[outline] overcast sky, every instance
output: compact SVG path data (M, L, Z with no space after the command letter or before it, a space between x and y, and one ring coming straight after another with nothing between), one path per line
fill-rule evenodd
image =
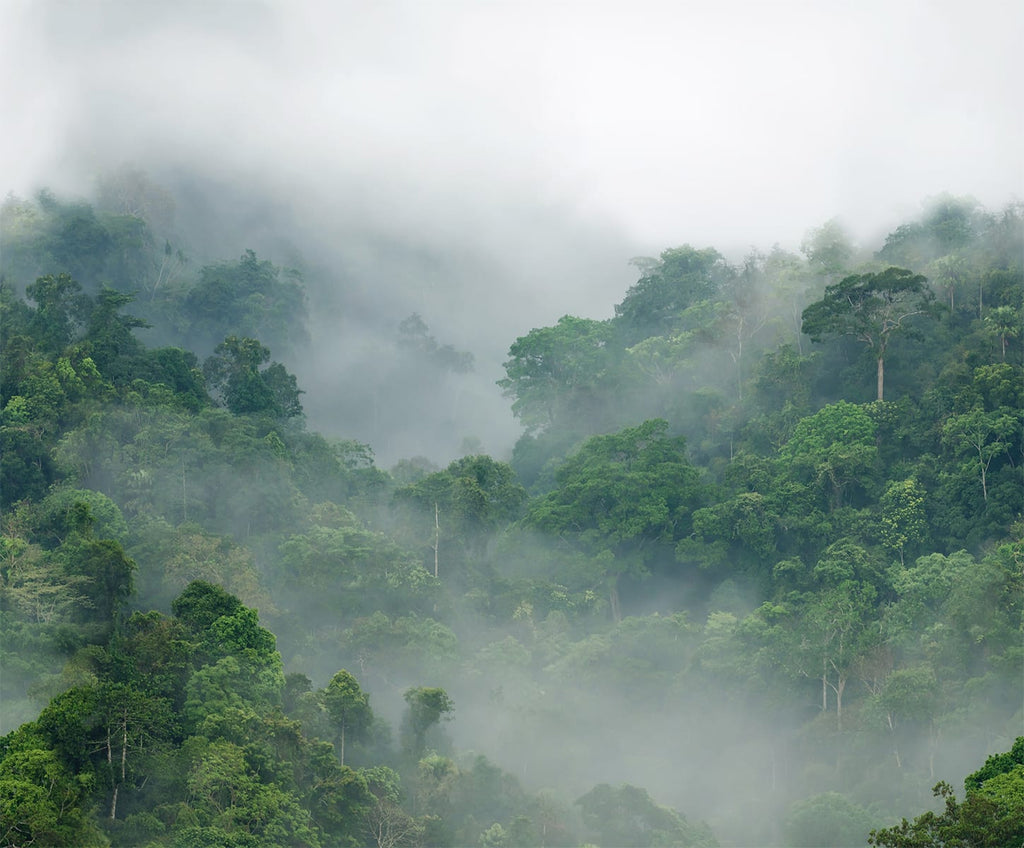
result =
M924 197L943 191L973 195L991 207L1023 195L1024 107L1024 4L1013 0L930 2L926 0L590 2L449 2L61 2L0 0L0 91L4 117L0 143L3 190L24 194L40 183L84 192L97 169L126 162L198 163L229 178L265 180L289 192L333 192L341 185L366 204L365 214L446 237L480 220L500 222L502 206L540 207L608 227L643 245L797 243L804 230L840 213L859 231L886 225L916 211Z

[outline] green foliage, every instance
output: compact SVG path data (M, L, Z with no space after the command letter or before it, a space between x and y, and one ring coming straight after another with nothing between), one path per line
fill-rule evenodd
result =
M204 373L210 388L217 392L228 409L238 415L253 414L285 419L300 416L302 412L296 378L287 372L280 363L274 362L262 368L270 359L270 350L253 338L229 336L216 347L215 355L209 358L204 365Z
M686 459L684 438L667 436L667 421L652 420L614 434L592 437L564 462L556 472L557 489L531 505L524 520L524 525L562 538L591 556L596 580L609 584L613 617L619 618L617 578L625 572L643 574L689 530L691 513L702 497L699 472Z
M804 799L793 804L786 818L784 825L786 844L794 847L819 848L824 845L858 848L864 845L872 824L872 818L867 811L837 792L828 792Z
M396 746L368 700L393 713L408 680L438 680L458 697L468 737L482 724L502 755L538 782L555 774L530 759L539 720L554 722L551 769L569 762L609 774L623 752L633 770L662 755L685 763L678 791L702 806L727 779L730 789L713 814L734 843L764 838L768 809L797 796L779 837L789 844L862 842L865 804L897 813L927 779L1019 725L1022 474L1020 332L1020 208L995 215L948 197L895 231L879 255L906 267L850 275L856 251L834 221L807 236L803 258L777 250L732 267L712 249L676 248L646 263L609 322L568 317L516 340L501 383L526 431L509 465L477 453L438 468L422 457L399 462L390 476L376 468L370 445L304 432L296 380L268 351L293 355L304 339L303 281L250 254L191 273L183 250L166 239L171 217L156 188L128 172L106 185L102 209L41 197L2 204L0 234L0 628L5 726L40 717L0 742L0 834L13 844L216 845L573 845L585 838L629 844L709 844L710 836L632 787L595 789L579 807L588 833L575 835L559 802L530 794L485 758L459 754L439 730L452 702L444 689L409 689L407 723ZM352 394L345 404L407 421L428 444L419 410L453 400L473 357L437 341L415 314L384 344L394 368L361 373L367 394L382 373L404 405L380 409ZM968 779L967 797L891 844L1016 844L1022 767L1015 748ZM860 404L858 347L889 365L898 401ZM692 781L690 738L701 735L717 750ZM136 332L152 321L150 337L210 354L204 373L193 350L145 347ZM950 311L927 323L931 297L918 272L928 274ZM813 337L837 336L810 356L801 348L800 318ZM629 705L612 733L604 723L608 701ZM649 729L660 733L657 753L637 743Z
M840 401L800 420L792 436L779 452L780 458L785 465L786 475L823 496L829 510L834 511L851 502L855 504L872 495L877 471L878 451L875 438L876 424L863 406Z
M615 789L607 784L599 784L574 802L580 807L585 828L598 844L620 846L678 846L682 848L711 848L718 844L706 826L692 824L674 810L656 804L644 789L626 783Z
M4 740L3 757L0 761L0 839L5 845L76 846L91 848L109 844L93 821L86 806L92 780L91 775L77 774L65 765L31 725L27 725Z
M370 708L368 696L361 690L354 676L343 668L333 676L323 694L323 703L332 724L338 729L339 739L339 753L341 764L344 765L345 753L345 741L347 733L355 737L364 735L373 721L373 714Z
M848 276L839 282L826 288L824 298L804 309L802 331L814 341L820 341L825 335L849 335L867 346L878 365L878 400L883 400L883 366L891 336L901 330L906 330L912 318L929 312L934 297L926 285L926 278L903 268L891 267L882 272Z
M665 335L677 327L679 316L687 309L702 301L713 299L722 285L727 272L723 257L713 248L698 249L685 245L678 248L666 250L660 255L660 260L651 264L639 281L630 288L622 302L615 307L615 325L624 335L627 346L649 337Z
M86 322L88 299L82 295L80 285L67 273L41 277L27 287L26 295L38 305L28 326L41 349L52 354L62 353L71 343Z
M506 396L513 399L512 410L528 432L543 431L562 421L586 423L588 418L601 417L603 410L601 392L612 376L614 360L610 344L614 334L610 324L566 315L555 326L532 330L528 335L518 338L509 351L510 358L504 365L507 377L497 382Z
M406 690L403 697L408 706L407 721L409 731L411 735L410 750L417 756L423 752L428 731L443 720L451 720L454 709L454 702L443 689L435 687L416 687Z
M630 545L642 546L644 542L668 541L682 534L689 517L688 509L700 495L698 473L686 459L684 438L667 436L668 423L662 420L653 420L615 434L592 437L560 466L556 473L557 489L531 506L526 520L529 525L557 534L572 533L593 552L621 550Z
M259 339L270 347L283 353L292 354L308 341L305 328L306 312L305 288L300 273L290 270L284 271L266 260L259 260L253 250L248 250L235 262L221 262L203 267L197 284L189 291L182 304L183 313L188 320L188 333L197 349L208 351L226 337Z
M983 767L965 780L966 797L958 803L950 785L942 781L934 787L933 794L944 799L944 809L941 813L927 812L917 817L913 822L903 819L899 825L871 831L869 844L891 848L927 848L954 845L963 845L993 848L1019 844L1024 838L1024 767L1021 763L1024 737L1018 737L1010 752L990 757Z
M305 533L287 537L279 546L281 578L275 594L283 604L307 605L314 614L333 621L338 612L353 615L368 615L376 611L403 612L428 609L428 604L436 597L437 583L416 557L385 534L367 529L356 517L346 510L334 507L330 518L322 508L318 519L335 526L314 525Z
M926 515L924 509L926 494L915 479L893 481L888 485L879 502L880 512L880 535L883 545L888 549L899 553L901 564L904 559L904 552L908 545L914 547L923 538L926 528Z

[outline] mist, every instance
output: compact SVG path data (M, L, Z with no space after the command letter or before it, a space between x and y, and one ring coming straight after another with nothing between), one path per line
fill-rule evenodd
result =
M752 246L796 248L808 227L839 215L855 237L874 238L933 194L969 193L993 208L1021 192L1024 120L1016 107L1021 11L997 1L965 9L954 3L864 4L689 4L643 3L626 7L567 4L358 4L192 3L167 9L151 3L11 4L4 9L2 96L13 130L2 141L0 186L24 196L41 187L89 196L99 176L127 165L145 172L175 198L174 231L202 263L251 250L281 265L300 261L309 270L312 348L292 364L306 390L310 425L340 435L339 418L355 425L346 435L372 443L385 463L413 453L449 460L466 436L505 456L517 434L493 385L511 340L566 313L604 319L632 279L628 260L683 243L715 247L735 260ZM361 423L340 398L404 318L417 312L441 342L474 353L476 368L463 389L477 415L435 451L430 439L373 435L385 410Z
M524 430L497 384L514 340L567 314L604 321L640 274L630 260L683 244L715 248L737 268L752 249L798 251L809 230L837 218L867 260L889 232L942 193L970 196L992 211L1024 196L1024 111L1020 107L1024 7L1009 3L906 2L548 3L142 3L10 3L0 10L0 96L7 128L0 139L0 189L22 198L46 188L60 196L95 200L112 174L141 174L168 205L156 236L188 252L190 270L254 250L259 258L301 273L306 293L308 343L274 353L298 378L308 431L369 444L381 469L417 456L439 470L458 457L484 453L507 462ZM595 678L562 677L563 657L543 646L560 632L558 615L503 622L492 609L470 611L442 595L423 615L451 613L460 662L433 667L421 657L388 658L361 677L379 712L397 727L407 686L444 685L457 702L457 718L445 729L459 749L484 753L528 786L573 799L598 782L633 782L693 819L709 821L724 845L780 838L780 820L807 780L795 775L808 748L832 745L824 716L814 724L815 680L800 690L804 712L784 717L724 689L688 690L684 674L666 679L664 691L626 692ZM300 668L322 687L343 662L354 671L363 659L338 624L307 620L300 600L290 608L255 592L250 599L281 635L285 666ZM670 618L676 608L695 607L690 626L723 609L741 619L764 599L763 586L740 584L725 602L714 579L699 574L686 586L657 575L623 588L625 616ZM473 358L466 370L434 369L403 346L402 321L418 315L431 341ZM933 770L955 781L977 766L977 750L1002 744L1001 731L951 744ZM532 542L492 556L503 579L539 575L548 560L530 561ZM715 371L724 359L700 351L690 361L694 385L733 379ZM265 578L277 552L255 537L240 587L257 571ZM928 789L914 784L892 789L907 810L929 805ZM223 527L238 538L251 503L244 492ZM694 425L690 450L716 457L713 438ZM602 656L596 627L573 630L572 638ZM736 821L737 796L769 824ZM698 636L679 625L683 657L697 651ZM922 742L907 758L924 764L928 747ZM166 606L171 593L150 586L150 595ZM767 350L776 339L767 329L757 344ZM633 414L623 398L616 424ZM250 481L227 475L229 489ZM199 476L189 486L213 488Z

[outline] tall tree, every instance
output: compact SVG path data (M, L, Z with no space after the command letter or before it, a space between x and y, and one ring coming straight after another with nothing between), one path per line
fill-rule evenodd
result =
M510 358L504 365L507 376L498 382L506 397L513 398L512 411L529 432L543 431L564 418L578 424L595 418L602 409L601 389L608 383L614 361L609 345L612 339L612 329L609 323L565 315L554 326L531 330L526 336L518 338L509 351Z
M615 326L623 336L626 345L632 345L652 335L663 335L674 330L681 314L688 308L704 300L713 300L724 282L732 273L723 257L713 248L696 249L689 245L663 251L658 262L649 264L644 274L627 292L623 301L615 306Z
M814 341L820 341L825 335L850 335L866 345L877 361L877 399L882 401L884 388L884 362L890 340L894 333L907 329L911 318L928 312L934 299L924 276L905 269L891 267L882 272L847 276L837 284L826 287L824 298L808 306L803 313L802 331Z
M454 709L454 702L444 689L436 687L412 687L403 694L408 707L407 723L412 737L412 752L418 756L424 751L427 731L444 719L450 719Z
M618 581L626 570L644 573L647 552L664 552L689 531L691 511L698 506L702 494L698 472L686 458L684 438L667 436L668 422L655 418L633 428L626 428L616 433L592 437L556 471L557 489L533 504L524 521L527 526L558 535L589 556L598 572L595 576L607 585L613 618L619 619Z
M270 350L254 338L228 336L216 349L216 354L205 361L203 369L210 387L219 392L226 407L236 414L268 414L275 417L288 418L300 416L302 411L296 379L279 363L273 362L263 368L270 359Z
M373 721L373 714L370 708L368 695L362 691L355 677L344 668L334 675L323 693L323 701L331 722L338 731L338 743L340 764L344 766L345 754L346 734L363 735Z

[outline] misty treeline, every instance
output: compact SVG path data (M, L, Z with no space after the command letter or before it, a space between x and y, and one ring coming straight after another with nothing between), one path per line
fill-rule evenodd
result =
M524 432L508 457L486 456L472 438L453 461L411 456L380 469L371 445L306 429L301 385L288 365L308 352L310 289L326 283L256 255L197 261L174 236L174 199L139 173L106 181L92 202L9 198L2 207L0 431L2 708L0 834L4 845L247 846L868 844L900 846L1017 844L1023 839L1024 565L1024 207L987 211L966 198L939 197L877 245L857 247L834 220L809 231L799 253L752 251L737 265L711 247L680 246L635 261L636 279L606 321L569 315L511 341L501 386ZM421 315L394 316L390 356L405 378L368 388L365 398L416 389L412 423L451 403L450 378L474 368L473 355L437 340ZM966 778L961 802L949 782Z

